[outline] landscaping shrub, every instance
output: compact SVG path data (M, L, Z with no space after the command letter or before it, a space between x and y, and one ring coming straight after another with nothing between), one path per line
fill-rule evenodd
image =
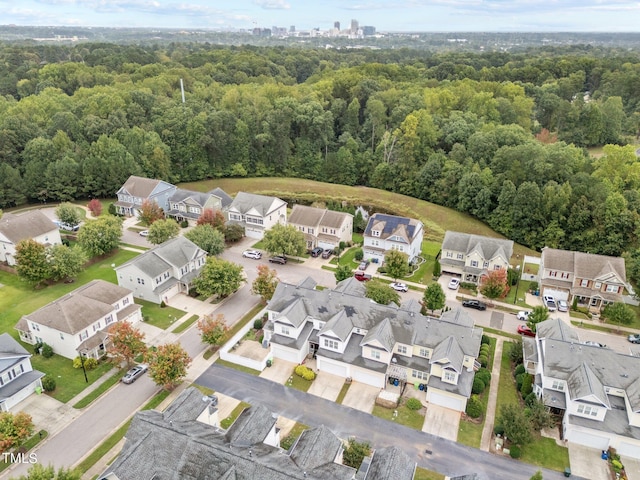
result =
M491 378L491 373L485 368L481 368L475 373L475 377L481 379L485 385L485 386L489 385Z
M518 365L517 365L514 371L514 376L516 376L522 373L525 373L525 369L524 365L520 364Z
M535 393L533 392L532 392L527 395L526 396L524 400L525 400L525 404L529 407L537 400L537 397Z
M478 356L478 361L481 365L483 367L487 367L488 363L488 359L486 356L482 355L479 358Z
M494 427L494 434L497 435L504 435L504 429L502 425L496 424Z
M48 392L55 390L56 386L56 384L55 379L50 376L46 375L48 376L43 377L41 383L42 381L42 386L45 391Z
M411 410L418 410L423 407L421 401L415 398L409 398L406 403L406 407Z
M315 374L312 370L307 367L303 365L299 365L295 368L294 372L299 376L305 379L306 380L311 381L315 379Z
M51 358L53 355L54 354L53 349L51 346L46 343L45 342L42 346L41 352L44 358Z
M533 388L532 384L533 382L533 376L529 374L525 374L520 391L522 395L523 398L526 398L531 392L532 394Z
M521 457L522 451L521 453L521 448L517 445L512 445L510 448L510 457L516 459Z
M354 253L354 257L356 261L361 261L363 258L364 254L362 248L357 248Z
M261 319L259 318L255 320L253 324L253 328L256 330L260 330L263 326L263 323Z
M473 381L472 389L472 393L475 394L480 394L485 390L486 386L484 382L479 378L476 376Z
M469 282L461 282L460 284L460 288L462 289L469 290L475 292L477 291L477 285L473 283Z
M436 259L434 263L433 272L433 276L437 278L441 276L441 265L438 259Z
M189 225L187 220L183 220L180 224L180 227L183 228L187 228Z
M264 339L264 335L262 335L258 338L260 339L258 340L260 344L262 344Z
M526 373L519 373L521 374L516 375L516 382L517 390L520 391L521 391L523 382L526 375Z
M34 344L34 354L38 355L39 354L40 354L43 343L41 342L36 342L38 343Z
M95 369L98 365L98 364L97 360L91 357L86 357L88 358L84 358L84 366L86 370L91 370ZM80 357L79 356L73 359L73 368L78 369L82 368L82 362Z
M387 271L386 267L382 266L380 267L378 267L377 272L381 274L386 274L387 272Z
M490 337L484 334L483 334L481 338L481 344L485 344L490 345L491 342Z
M166 308L166 304L164 300L162 302L161 300L160 308Z
M110 203L108 207L108 213L112 215L116 215L117 213L116 207L114 203Z
M467 403L466 409L466 413L469 417L474 418L478 418L482 416L483 412L483 407L482 403L476 395L472 395Z

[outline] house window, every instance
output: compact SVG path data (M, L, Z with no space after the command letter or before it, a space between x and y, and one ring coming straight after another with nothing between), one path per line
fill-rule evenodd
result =
M31 326L32 326L32 330L36 331L40 331L39 326L38 324L32 323Z
M471 261L471 266L477 268L478 266L478 262L474 260Z
M557 390L564 391L564 383L560 381L556 380L554 380L552 384L552 389Z
M247 224L248 223L259 225L263 225L263 219L261 218L257 218L247 217L246 220Z
M85 329L85 331L80 333L79 336L80 341L82 341L88 338L88 333Z
M600 290L600 289L602 285L602 283L600 282L595 282L594 288L598 290Z
M113 322L113 315L108 315L110 316L105 317L105 325L108 325Z
M338 349L338 342L333 340L327 339L325 337L324 342L324 347L335 350Z
M423 357L428 358L430 357L430 353L428 349L424 348L420 348L419 353L419 355Z
M59 335L61 340L64 340L64 336L63 333L60 333Z
M550 271L550 277L557 277L557 272L555 271Z
M230 213L229 214L229 219L233 221L242 221L242 216L238 214Z
M371 358L378 360L380 360L380 352L377 350L371 350Z
M305 231L305 227L304 226L300 226L298 227L299 231L303 232Z
M129 304L129 302L130 302L128 297L125 297L123 300L123 306L125 306Z
M116 311L118 311L120 307L120 304L118 303L116 303L114 308L115 308Z
M141 285L144 285L145 284L144 279L138 277L137 279L137 283Z
M373 236L378 237L380 236L380 231L374 230L373 229L372 234Z
M421 380L426 380L427 376L427 374L421 371L413 370L412 371L412 377Z
M407 347L404 345L399 345L397 348L397 352L401 354L406 354L407 352Z
M565 272L562 272L561 274L561 278L564 279L568 279L569 277L569 273Z
M313 228L309 228L308 231L309 234L314 234L314 230Z
M489 266L489 262L487 261L486 260L483 264L483 268L488 268Z
M452 258L453 256L452 252L447 252L446 255L447 258Z
M582 287L588 287L589 281L588 279L582 279L580 285Z
M607 285L606 288L606 292L613 293L618 293L619 289L619 287L615 285Z
M457 255L457 259L462 260L464 257L465 256L461 253L458 253Z
M577 412L586 416L588 415L593 416L597 416L598 412L598 408L588 405L580 404L578 407Z
M281 333L284 335L290 335L290 331L289 327L283 326L281 328Z
M456 383L457 379L457 375L456 373L451 371L445 370L443 373L443 381L450 383Z

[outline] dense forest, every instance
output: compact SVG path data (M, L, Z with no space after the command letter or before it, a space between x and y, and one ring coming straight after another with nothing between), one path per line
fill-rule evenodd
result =
M350 185L366 185L406 194L469 213L515 241L537 249L547 246L614 255L637 248L640 223L640 165L633 146L640 130L640 59L637 51L572 46L530 50L519 53L428 52L409 49L377 50L337 50L174 43L160 46L93 43L64 46L0 43L0 208L32 201L52 201L111 196L131 173L176 182L228 176L290 176ZM598 158L590 157L585 148L606 145ZM181 97L180 81L184 83L185 101Z

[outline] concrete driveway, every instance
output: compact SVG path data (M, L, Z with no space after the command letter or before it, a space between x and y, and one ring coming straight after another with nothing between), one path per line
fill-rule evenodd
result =
M356 382L352 382L342 403L342 405L350 407L367 413L371 413L377 397L380 391L380 388L375 387Z
M331 401L335 401L345 382L344 378L324 372L320 372L316 377L308 391L308 393L324 398Z
M627 475L628 480L640 480L640 459L634 459L626 457L621 458L623 464L625 467L625 471Z
M429 404L428 406L422 431L428 433L456 442L457 440L459 425L461 415L460 412L437 405Z
M571 472L574 475L592 479L606 479L610 477L607 461L601 459L601 452L600 450L568 442L568 446Z
M294 373L295 364L281 359L274 359L272 366L265 368L259 376L280 384L285 384Z

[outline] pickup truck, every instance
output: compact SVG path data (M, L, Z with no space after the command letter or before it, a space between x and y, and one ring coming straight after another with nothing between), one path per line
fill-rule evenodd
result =
M354 275L354 276L358 281L365 282L371 280L372 276L372 275L364 273L365 272L360 271L356 271Z

